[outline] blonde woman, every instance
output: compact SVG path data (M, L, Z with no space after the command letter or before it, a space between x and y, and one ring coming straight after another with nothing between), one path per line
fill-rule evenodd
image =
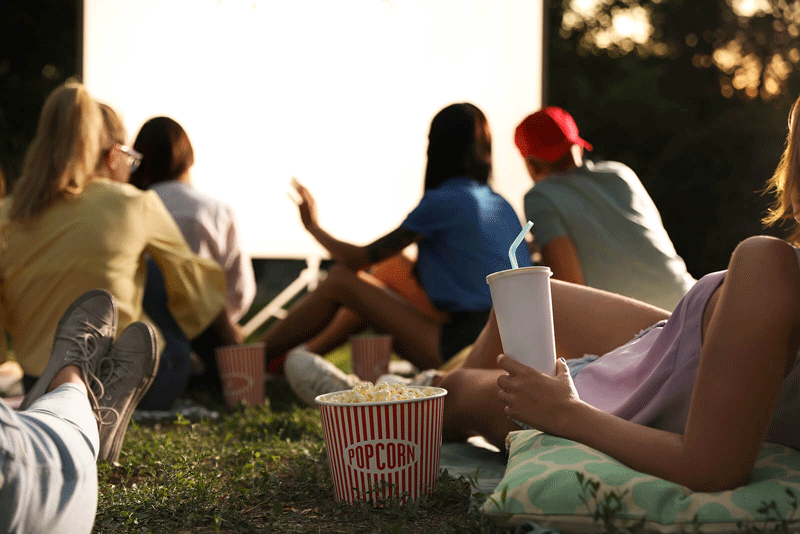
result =
M0 222L3 248L0 257L0 324L9 335L14 353L25 373L24 384L28 389L45 368L59 317L78 296L91 289L106 290L116 299L120 330L143 318L142 305L146 268L143 254L148 253L164 272L172 313L184 330L195 334L203 331L222 309L224 298L224 278L217 264L198 258L188 247L176 225L156 195L109 179L128 172L137 161L135 153L107 133L101 107L81 84L71 83L57 87L45 101L36 133L26 155L22 171L9 196L0 201ZM178 382L188 380L188 370L172 369L163 362L147 396L154 406L168 408L182 389Z

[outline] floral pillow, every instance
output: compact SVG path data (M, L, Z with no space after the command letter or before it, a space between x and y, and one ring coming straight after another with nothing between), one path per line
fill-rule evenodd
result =
M638 472L585 445L534 430L524 430L509 434L509 460L503 479L482 506L482 512L512 525L530 522L558 530L563 534L601 532L654 532L661 533L684 532L717 533L762 532L800 532L800 452L778 444L764 444L748 484L733 490L711 493L693 492L686 487Z

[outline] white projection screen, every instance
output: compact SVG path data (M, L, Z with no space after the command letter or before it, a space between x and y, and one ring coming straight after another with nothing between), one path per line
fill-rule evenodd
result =
M122 115L132 140L147 118L167 114L185 127L196 151L193 182L198 188L233 205L247 250L255 258L291 258L327 257L323 250L304 230L295 206L287 195L290 177L295 176L315 195L321 223L335 237L363 245L395 228L421 198L428 128L435 113L452 102L469 101L481 108L488 117L493 137L494 187L508 199L523 218L522 197L531 184L513 141L513 129L523 117L541 105L543 0L83 0L83 80L98 99L113 106Z

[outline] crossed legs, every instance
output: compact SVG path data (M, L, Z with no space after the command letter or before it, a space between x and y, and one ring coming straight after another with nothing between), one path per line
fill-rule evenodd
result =
M97 505L97 457L100 446L98 428L87 394L87 388L78 366L67 366L53 378L46 394L36 400L28 410L17 412L4 403L0 403L0 447L3 452L0 462L0 500L4 503L0 518L0 531L37 533L54 532L90 533L92 529Z
M398 353L420 369L436 368L442 363L439 351L440 324L368 273L356 272L339 265L334 265L326 277L313 292L307 295L291 309L286 317L267 330L262 339L264 343L269 368L274 369L268 362L282 360L286 353L295 347L310 340L325 330L344 306L377 331L391 334L394 339L394 348Z
M670 316L666 311L622 296L553 279L551 284L557 355L566 359L578 358L588 354L604 354L630 340L638 331ZM503 450L507 433L520 428L506 417L503 411L504 406L498 399L497 378L506 372L499 369L496 363L497 356L502 352L502 345L493 309L489 320L462 364L433 384L449 390L445 400L443 435L444 440L459 441L474 435L481 435L491 443Z

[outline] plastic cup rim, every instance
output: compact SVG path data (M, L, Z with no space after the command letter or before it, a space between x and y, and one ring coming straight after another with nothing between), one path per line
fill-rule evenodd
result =
M486 278L488 284L490 279L495 280L509 276L533 271L534 272L545 272L552 276L552 270L546 266L528 266L526 267L513 268L495 272L488 275Z
M332 402L325 398L345 392L350 390L344 390L318 395L314 400L317 405L336 406L345 406L349 407L356 406L377 406L408 403L424 401L445 396L448 393L446 389L430 386L405 386L410 389L421 389L436 390L435 394L415 398L381 401L359 402Z

